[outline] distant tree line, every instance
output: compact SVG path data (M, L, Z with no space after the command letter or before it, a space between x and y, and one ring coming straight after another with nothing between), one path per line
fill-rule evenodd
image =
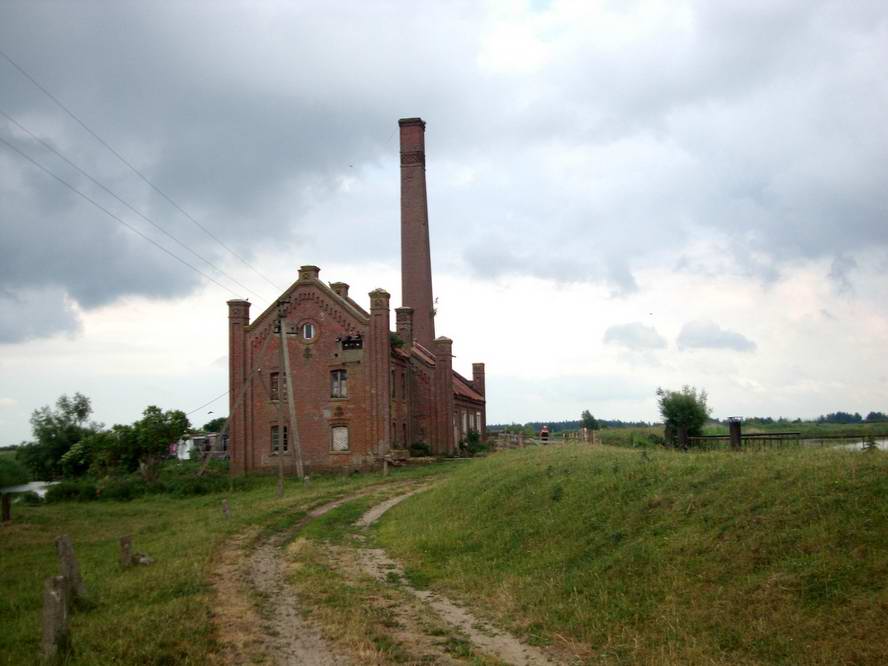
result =
M493 424L488 424L487 429L491 431L499 431L519 433L524 432L528 434L538 433L544 424L554 433L568 431L576 431L584 426L584 419L576 420L548 421L535 421L523 423ZM613 428L646 427L654 424L644 421L631 421L595 419L599 428Z
M28 469L33 479L47 480L88 475L98 477L123 474L139 471L147 481L153 478L161 461L169 456L170 445L190 429L190 423L182 410L163 410L155 406L149 406L143 411L142 418L129 425L118 424L108 428L89 420L92 410L90 399L76 392L73 397L61 396L53 407L45 406L32 412L31 423L34 441L22 443L16 450L16 461Z
M877 412L873 411L869 412L865 418L861 416L861 414L856 412L852 414L847 412L840 411L819 416L815 421L819 423L834 423L843 424L882 422L888 421L888 415L881 412Z

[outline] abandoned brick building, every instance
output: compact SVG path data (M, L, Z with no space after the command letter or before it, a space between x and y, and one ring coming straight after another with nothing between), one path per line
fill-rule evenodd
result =
M295 434L299 444L305 470L372 467L391 455L402 455L411 444L425 443L434 454L451 455L471 431L486 432L484 363L473 363L471 380L452 369L452 340L435 336L425 171L425 124L420 118L400 119L402 307L395 308L395 332L391 331L390 294L380 288L370 292L369 312L350 297L347 283L323 283L317 266L301 266L297 281L270 307L251 322L249 301L229 300L230 453L232 473L278 469L279 463L288 473L296 470ZM285 364L290 366L296 420L294 433L290 432Z

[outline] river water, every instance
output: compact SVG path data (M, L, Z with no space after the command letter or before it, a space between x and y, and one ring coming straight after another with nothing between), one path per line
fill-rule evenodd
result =
M24 484L0 488L0 493L17 493L34 492L41 497L45 497L48 488L59 482L53 482L34 481Z

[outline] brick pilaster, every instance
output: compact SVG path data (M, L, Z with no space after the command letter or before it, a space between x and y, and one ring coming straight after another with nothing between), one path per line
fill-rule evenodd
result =
M242 400L240 406L235 409L235 403L241 392L247 372L248 361L246 351L245 328L249 323L250 302L242 300L231 300L227 302L229 310L229 422L228 430L229 436L230 469L232 474L243 474L246 470L246 451L247 437L246 402Z
M390 339L390 294L382 289L376 289L369 294L371 300L370 309L370 321L367 344L368 358L370 420L369 429L372 447L377 456L384 456L391 449L390 434L391 408L390 397L391 344Z
M456 449L456 440L454 430L454 401L452 359L452 340L442 336L434 341L433 348L436 364L434 377L435 389L435 441L433 445L434 453L441 455L452 454Z

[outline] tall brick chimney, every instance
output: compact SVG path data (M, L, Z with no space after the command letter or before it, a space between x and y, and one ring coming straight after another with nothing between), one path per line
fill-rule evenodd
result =
M399 119L401 162L401 250L402 278L402 305L414 309L413 328L414 338L431 352L435 338L433 293L432 289L425 168L425 146L424 141L425 123L419 118Z

